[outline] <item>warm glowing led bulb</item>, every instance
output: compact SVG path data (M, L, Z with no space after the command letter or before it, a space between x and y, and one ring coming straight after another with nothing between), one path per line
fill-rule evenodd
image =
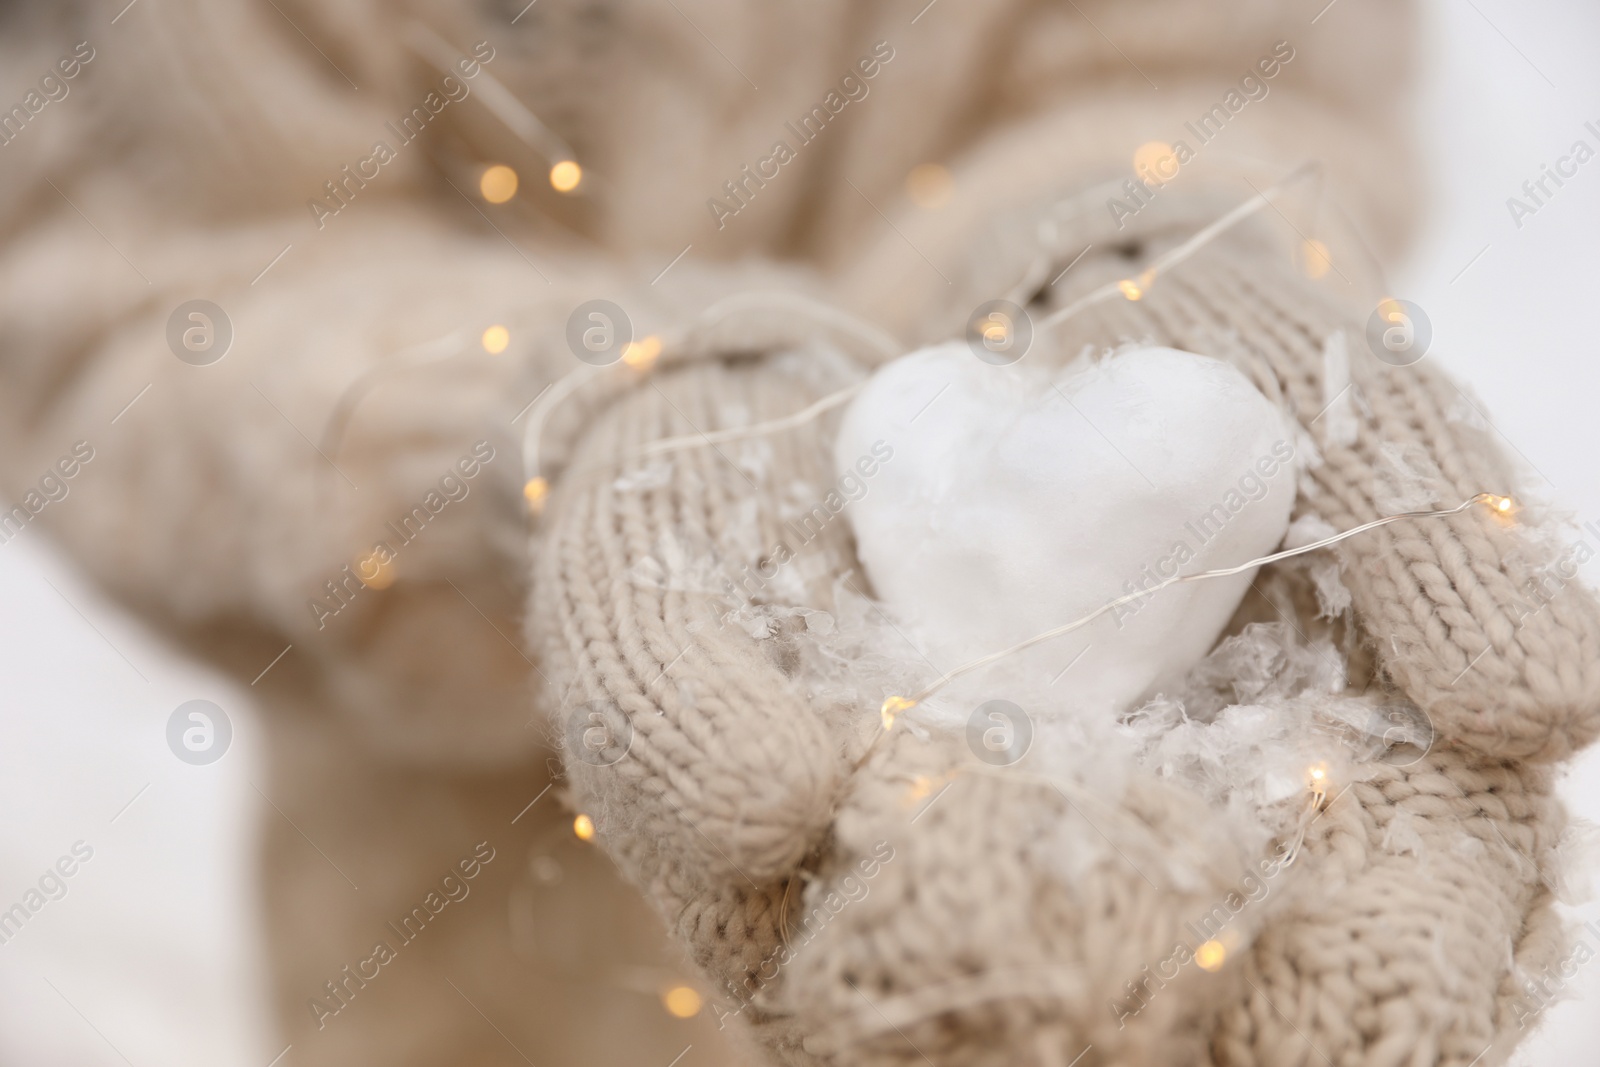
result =
M905 184L908 196L917 207L927 210L936 210L950 201L953 191L953 180L948 168L936 163L925 163L914 168L907 176Z
M1164 142L1153 141L1142 144L1136 151L1133 158L1133 167L1137 176L1154 185L1160 185L1176 177L1179 169L1179 162L1172 146Z
M480 192L484 200L492 204L499 204L507 202L516 194L519 182L517 174L511 167L501 164L496 164L486 169L480 179Z
M484 330L481 339L482 347L490 354L500 354L508 347L510 339L509 331L505 326L496 324L491 326Z
M662 350L662 342L658 336L650 335L637 342L631 342L624 346L622 359L628 366L641 371L648 370L654 363Z
M1331 266L1331 260L1326 243L1316 239L1306 239L1301 245L1301 266L1306 276L1314 280L1319 279L1327 274Z
M890 696L881 704L880 713L884 730L891 729L896 717L902 712L916 706L916 702L900 696Z
M375 553L364 557L357 561L357 573L363 584L370 588L382 590L392 585L395 578L395 569L392 562L381 558Z
M1127 299L1131 301L1137 301L1143 296L1143 290L1137 283L1130 279L1125 279L1118 282L1118 288Z
M1494 505L1497 512L1504 514L1508 513L1513 507L1513 502L1510 497L1502 496L1497 498Z
M530 510L536 513L541 510L548 494L549 486L547 479L540 476L529 480L524 487L524 495Z
M573 821L573 831L576 837L583 841L590 841L595 835L595 826L590 816L586 814L578 814Z
M662 996L663 1005L670 1014L679 1019L691 1018L700 1012L703 1000L697 991L687 985L678 985L667 990Z
M569 160L556 162L551 168L549 174L549 180L551 185L556 191L564 193L570 192L577 188L582 179L582 170L577 162Z
M1209 972L1216 972L1223 966L1227 955L1227 949L1222 943L1216 940L1209 940L1198 947L1195 952L1195 961L1203 969Z

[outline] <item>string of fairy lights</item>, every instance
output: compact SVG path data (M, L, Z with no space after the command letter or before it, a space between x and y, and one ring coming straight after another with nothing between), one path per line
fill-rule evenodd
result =
M956 667L911 696L891 695L880 705L881 736L891 731L898 716L922 703L956 679L1052 639L1085 627L1118 607L1150 597L1171 586L1231 576L1338 544L1346 539L1399 521L1448 517L1485 504L1498 516L1509 517L1514 506L1511 497L1482 491L1454 507L1390 514L1303 546L1287 549L1230 567L1171 576L1151 588L1111 599L1088 613L1007 647ZM1139 301L1164 273L1186 261L1212 241L1266 207L1289 187L1321 173L1318 164L1306 163L1250 199L1243 202L1151 262L1136 278L1122 279L1094 289L1040 320L1039 330L1058 327L1094 305L1114 298ZM866 384L860 381L832 393L791 414L742 427L670 437L639 447L610 462L614 465L722 443L770 436L805 426L851 400ZM540 515L550 483L542 468L540 442L548 419L559 406L606 369L584 366L558 379L535 403L524 429L525 494L531 515ZM712 306L669 341L675 348L692 332L734 311L788 304L816 315L820 325L849 330L881 347L886 355L898 354L898 347L869 324L849 321L842 311L790 294L749 294ZM651 336L637 352L623 351L622 372L636 376L648 374L666 343ZM873 749L871 745L856 764L859 768Z
M1002 650L974 659L947 672L910 697L889 696L879 708L884 733L891 730L898 716L928 699L956 679L1049 640L1078 630L1118 607L1148 598L1174 585L1237 575L1253 569L1329 547L1355 536L1399 521L1443 518L1459 514L1477 505L1486 505L1496 515L1505 517L1513 513L1514 501L1509 497L1483 491L1450 508L1411 511L1385 516L1307 544L1250 560L1234 566L1172 576L1146 589L1114 598L1078 618L1028 638Z
M810 316L821 327L853 336L889 359L904 353L903 345L880 329L850 314L797 293L743 293L712 305L680 328L664 336L652 335L624 346L618 362L607 367L579 366L554 382L536 400L528 414L524 430L525 495L532 515L539 515L551 484L542 466L542 439L550 416L577 391L609 370L638 379L652 371L663 351L681 351L697 335L731 315L746 311L796 310ZM1273 204L1289 188L1321 174L1321 165L1309 161L1204 227L1188 239L1154 259L1136 278L1123 279L1095 288L1039 321L1039 332L1060 326L1093 306L1119 297L1138 302L1163 273L1181 264L1241 222ZM658 441L616 459L615 464L725 442L768 436L803 426L850 400L865 384L858 382L826 396L797 413L739 428L688 434ZM1008 338L987 336L987 340L1003 342Z
M743 293L714 304L677 329L627 343L611 366L582 365L549 383L525 411L522 454L525 475L523 493L531 522L541 518L551 489L542 442L554 414L592 383L610 377L614 386L625 388L645 382L665 356L688 353L709 329L735 315L753 312L797 311L820 330L847 337L886 359L905 352L898 340L869 322L798 293ZM1512 521L1517 506L1511 497L1485 490L1451 507L1386 515L1319 540L1228 567L1172 576L1148 589L1113 598L1081 616L949 670L913 694L887 696L879 706L877 727L851 769L860 771L906 714L962 677L1087 626L1118 607L1156 595L1170 586L1231 576L1316 551L1396 522L1444 519L1480 506L1503 521ZM1111 300L1141 300L1166 274L1248 218L1269 207L1290 187L1323 175L1319 164L1306 162L1153 260L1140 273L1092 289L1038 321L1038 333L1057 328L1092 307ZM573 150L485 69L476 95L505 127L548 163L548 186L560 195L582 195L586 176ZM829 394L788 415L737 428L685 434L658 440L586 469L590 473L688 450L785 433L812 423L852 400L866 384L864 379ZM362 375L340 398L324 429L324 447L334 455L357 406L385 374L457 357L467 344L467 335L458 331L411 348ZM1327 804L1331 773L1323 761L1306 768L1308 798L1280 861L1285 867L1299 855L1310 823ZM517 196L521 180L513 167L495 162L478 174L478 194L489 204L505 204ZM457 58L455 50L426 27L416 25L406 37L413 51L432 67L449 73ZM949 192L948 173L936 164L926 164L908 178L908 194L920 206L932 206ZM1321 277L1331 264L1325 243L1314 238L1302 239L1302 267L1311 278ZM662 996L669 1013L686 1018L699 1011L699 997L689 986L675 986ZM488 355L501 355L513 342L508 327L493 323L482 332L478 345ZM1227 948L1215 941L1201 945L1196 957L1205 971L1218 970ZM599 832L590 814L578 813L571 830L579 841L591 842ZM1004 772L1011 780L1064 784L1008 767ZM1054 260L1047 250L1030 269L1019 290ZM1153 142L1140 147L1134 160L1146 159L1168 147ZM913 781L913 796L927 794L927 779ZM946 778L963 772L996 773L991 767L953 770ZM784 893L781 911L786 917L791 880Z
M1228 567L1172 576L1150 588L1108 600L1090 612L1005 648L957 666L910 696L890 695L880 704L877 730L853 764L852 773L861 769L895 728L899 719L959 678L1012 657L1029 648L1086 627L1118 607L1154 596L1170 586L1232 576L1330 547L1357 536L1401 521L1446 519L1480 506L1501 520L1510 520L1516 508L1510 496L1484 491L1450 507L1386 515L1304 545L1283 550ZM1308 164L1241 204L1155 260L1137 276L1097 287L1041 320L1039 330L1056 327L1098 303L1119 298L1135 302L1144 296L1164 273L1180 265L1220 235L1271 204L1284 189L1319 173L1317 165ZM611 466L685 450L774 435L809 424L851 400L865 384L858 382L827 395L792 414L733 429L693 433L662 439L619 456ZM541 398L525 429L526 495L532 516L538 518L550 484L541 466L539 442L549 416L569 397L596 376L596 368L583 367L558 380ZM1306 769L1307 800L1293 828L1292 839L1281 850L1279 863L1286 868L1300 854L1309 825L1326 805L1331 778L1327 762L1319 761ZM653 338L648 351L624 354L622 374L648 375L663 347ZM1227 954L1227 946L1212 940L1198 949L1203 970L1219 970ZM730 310L721 306L708 310L701 322L712 321ZM745 307L763 307L763 297L758 293L746 298ZM834 309L826 309L831 317L820 321L833 328L838 326ZM1038 777L1007 769L1016 781ZM780 911L786 917L790 887L786 887ZM580 814L580 825L593 835L593 824ZM872 329L863 324L858 333Z
M477 82L474 94L493 116L519 140L548 163L547 179L551 188L559 194L571 195L579 192L585 175L571 146L543 121L484 67L480 66L473 77ZM414 55L443 75L455 76L462 53L424 23L412 19L406 27L403 39ZM518 191L520 180L515 168L497 162L486 167L479 176L479 193L487 203L500 204L510 201Z
M473 95L519 139L546 160L548 186L562 196L583 196L585 175L574 150L484 67L479 68ZM341 394L323 428L321 446L326 455L337 456L357 408L378 384L396 372L439 364L469 351L470 333L458 330L407 348L367 370ZM668 968L634 966L617 975L599 977L607 984L633 993L654 994L666 1013L677 1019L691 1019L700 1013L705 1002L701 992ZM452 74L461 53L425 24L413 21L406 27L405 40L414 54L441 73ZM477 193L490 205L507 204L517 196L521 182L516 170L505 163L484 165L477 177ZM499 356L511 346L511 331L501 323L484 328L477 342L488 356ZM627 366L648 368L659 351L659 343L649 339L629 346ZM589 814L580 813L571 821L570 832L579 843L592 842L598 830ZM375 588L385 588L395 580L391 565L373 566L373 577L367 577L367 566L357 566L363 582ZM514 910L509 920L515 932L518 897L515 893L507 904ZM542 500L542 493L527 492L530 508ZM583 383L574 380L567 387L568 391Z

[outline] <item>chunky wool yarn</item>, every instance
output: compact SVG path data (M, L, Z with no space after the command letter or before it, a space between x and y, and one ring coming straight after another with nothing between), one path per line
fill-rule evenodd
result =
M1335 704L1410 702L1432 722L1434 744L1412 760L1362 762L1315 811L1292 866L1250 850L1185 786L1128 765L1114 783L1052 782L978 765L961 743L902 729L870 748L859 719L807 700L795 669L808 633L739 625L745 604L826 610L835 579L855 573L850 539L835 526L777 582L742 592L733 582L783 536L792 483L825 484L831 443L826 421L736 445L686 451L645 479L636 451L652 439L776 418L821 397L833 383L736 344L711 351L618 398L579 435L572 466L607 463L622 476L558 483L534 545L533 634L555 676L548 706L578 804L595 818L604 844L703 968L720 1006L783 1063L1363 1064L1502 1062L1527 1011L1518 976L1548 966L1563 945L1550 890L1563 815L1551 795L1551 767L1600 731L1600 609L1578 589L1530 615L1523 586L1545 559L1528 532L1483 508L1429 523L1404 521L1341 544L1337 554L1353 605L1351 691L1305 695L1296 706L1311 724L1332 719ZM1140 300L1105 303L1066 323L1064 351L1134 342L1170 345L1232 361L1317 442L1321 457L1302 484L1296 512L1342 529L1384 514L1388 456L1412 455L1418 491L1442 506L1513 481L1486 430L1457 415L1464 394L1436 368L1349 359L1355 432L1321 428L1329 335L1359 336L1360 320L1316 292L1253 235L1240 235L1159 280ZM1303 578L1267 570L1235 624L1277 610L1302 634L1326 630ZM1122 256L1085 259L1071 292L1132 272ZM700 566L662 566L672 551ZM1067 878L1051 857L1077 858Z
M826 357L813 322L771 310L695 332L644 380L585 392L551 420L552 495L528 557L516 416L575 363L560 337L574 307L599 296L624 304L640 334L669 331L727 295L759 288L820 293L911 347L956 337L976 304L1008 293L1042 312L1140 265L1247 195L1236 166L1265 186L1308 157L1385 258L1402 250L1422 183L1404 121L1416 15L1406 2L1343 0L1322 19L1291 0L934 4L863 0L542 0L534 4L167 0L112 9L80 3L4 5L0 46L13 104L84 40L95 57L0 150L0 484L19 501L81 440L95 457L19 536L49 536L110 595L255 694L268 744L260 883L276 1026L299 1064L491 1062L668 1062L686 1024L610 976L646 961L671 969L649 915L594 848L565 852L559 887L531 883L529 859L571 835L529 707L569 756L561 782L706 976L712 1012L786 1063L918 1059L1060 1062L1417 1063L1498 1063L1519 1032L1517 974L1542 970L1562 941L1545 893L1560 817L1546 775L1594 732L1594 608L1572 585L1531 616L1516 602L1543 562L1522 531L1481 515L1387 527L1339 549L1354 616L1328 623L1302 570L1263 573L1236 618L1341 640L1353 699L1424 707L1438 735L1425 760L1368 767L1331 794L1294 864L1265 880L1261 841L1238 836L1182 785L1130 763L1064 792L973 770L964 746L895 730L864 761L873 709L856 692L801 684L830 638L824 611L866 596L840 516L791 532L829 482L827 422L762 439L593 470L651 440L791 414L885 357L832 334ZM1243 243L1067 324L1062 347L1158 342L1233 360L1317 442L1325 459L1299 513L1341 528L1412 501L1515 488L1450 383L1433 370L1364 363L1358 332L1371 306L1337 308L1288 278L1282 254ZM396 966L321 1030L306 1002L477 840L504 852ZM487 40L495 57L363 186L344 174L443 83L416 43L418 25L465 56ZM382 589L346 577L479 439L496 450L470 491L401 548ZM1140 146L1183 139L1197 154L1132 213L1125 189L1049 212L1038 205L1107 177L1119 189ZM492 108L490 77L571 147L586 177L573 197L539 181L548 166ZM761 161L881 40L894 56L776 175ZM197 297L223 308L235 335L226 359L197 368L167 347L168 316ZM460 333L459 359L386 373L325 457L321 430L354 389L423 343ZM874 616L874 637L837 666L841 674L926 680L891 627ZM1215 973L1174 954L1220 905L1238 938ZM577 960L527 951L531 892L580 946ZM486 164L515 165L523 191L503 206L473 197ZM1328 395L1327 338L1339 327L1352 357L1347 405ZM1248 103L1202 146L1186 130L1237 90ZM906 175L933 163L946 177L943 205L906 194ZM510 337L498 356L471 344L492 323ZM693 1063L728 1063L731 1052L696 1038ZM315 208L336 175L344 191L336 218ZM309 837L362 886L352 891L307 841Z

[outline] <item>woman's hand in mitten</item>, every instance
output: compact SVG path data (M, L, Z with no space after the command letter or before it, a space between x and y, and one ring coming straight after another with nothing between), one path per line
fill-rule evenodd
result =
M543 514L533 617L559 707L551 709L576 801L593 818L607 850L646 892L717 986L719 1015L738 1015L782 1058L808 1061L837 1052L876 1063L936 1054L960 1063L1045 1049L1068 1063L1088 1040L1131 1057L1199 1047L1195 1020L1218 1001L1218 983L1167 1000L1133 1029L1108 1010L1109 994L1169 953L1183 921L1237 884L1248 860L1185 793L1142 773L1110 790L1068 783L1066 793L1017 780L965 779L920 811L938 785L977 766L966 747L898 729L870 745L878 721L871 707L836 707L806 694L796 674L813 615L784 608L828 609L834 583L854 568L843 520L807 506L826 497L835 481L827 432L817 423L762 438L682 450L653 463L637 455L652 440L790 415L850 381L849 370L830 378L796 360L769 358L673 368L622 397L587 428ZM1069 882L1035 851L1041 837L1084 870ZM1022 983L1042 969L1058 1005L1042 1004ZM979 1006L948 1026L938 1016L974 1002Z
M1531 1009L1514 976L1541 972L1559 957L1563 936L1551 906L1555 847L1564 820L1546 766L1590 742L1600 728L1600 612L1592 595L1561 571L1557 553L1520 524L1529 517L1480 505L1455 516L1398 522L1345 541L1336 549L1350 598L1350 683L1382 703L1408 703L1421 711L1433 749L1415 760L1368 764L1358 780L1343 784L1307 833L1299 878L1287 884L1242 964L1250 985L1220 1018L1212 1055L1225 1064L1474 1062L1492 1045L1507 1053ZM1510 466L1470 398L1427 360L1396 367L1369 352L1357 314L1341 310L1267 247L1243 242L1211 248L1159 280L1139 301L1113 301L1068 325L1070 337L1099 344L1149 340L1228 359L1308 430L1322 457L1305 478L1296 511L1339 531L1398 511L1449 508L1481 493L1518 495ZM1138 273L1139 263L1087 262L1079 285ZM1318 634L1317 598L1304 589L1298 631Z
M1159 279L1139 301L1120 300L1094 307L1065 325L1063 351L1130 340L1158 343L1231 361L1308 432L1321 455L1296 506L1296 516L1313 516L1339 531L1397 512L1449 508L1485 492L1509 498L1508 514L1484 505L1448 518L1398 522L1344 542L1337 549L1361 629L1385 679L1426 712L1442 740L1469 746L1485 756L1548 762L1565 758L1600 735L1600 603L1575 581L1570 559L1520 525L1536 516L1520 513L1513 468L1475 401L1427 358L1396 367L1369 350L1359 312L1340 308L1332 296L1297 276L1286 255L1261 239L1243 236L1211 246ZM1107 256L1088 258L1075 269L1077 286L1138 274L1145 264Z
M550 682L550 717L578 805L592 815L605 845L630 879L641 885L700 964L728 988L739 988L779 944L779 908L785 880L824 839L851 759L852 739L830 727L828 714L809 704L791 678L792 639L780 631L805 619L774 620L737 606L764 600L814 604L844 566L848 541L841 523L813 526L806 545L798 541L799 501L833 482L828 450L816 429L681 451L651 461L636 452L657 440L785 416L849 382L847 374L774 367L768 359L735 363L705 361L663 370L601 412L580 438L548 502L536 551L534 626Z
M1353 603L1351 653L1377 662L1352 680L1385 700L1395 687L1433 721L1440 752L1406 774L1381 769L1336 798L1306 841L1306 862L1270 908L1252 909L1237 931L1262 935L1240 965L1206 981L1185 975L1130 1034L1116 1007L1144 965L1167 961L1185 922L1228 894L1256 860L1182 789L1131 766L1119 786L1095 799L976 780L952 784L925 817L901 803L918 782L947 783L966 772L959 747L898 733L868 751L860 707L837 709L807 697L797 679L809 609L828 609L834 579L853 570L850 541L834 515L812 518L807 506L834 481L830 442L820 424L646 458L643 446L666 437L713 432L793 414L861 372L819 373L769 356L668 368L605 409L580 439L543 520L533 615L560 708L554 715L578 801L595 818L611 852L774 1049L791 1057L839 1052L888 1060L933 1048L955 1063L1030 1050L1067 1061L1089 1042L1105 1063L1193 1053L1206 1018L1223 1019L1214 1054L1268 1063L1286 1041L1277 1012L1341 1050L1380 1051L1417 1036L1441 1042L1438 1018L1398 1010L1406 994L1365 978L1344 989L1358 1024L1300 1019L1300 984L1335 984L1372 925L1423 923L1429 894L1382 904L1402 884L1496 902L1477 917L1479 940L1505 938L1520 961L1548 956L1548 903L1530 830L1554 832L1543 772L1511 762L1558 759L1596 732L1600 615L1579 590L1501 633L1536 546L1489 509L1384 527L1340 546ZM1365 362L1352 316L1311 293L1259 244L1217 245L1134 301L1107 302L1066 323L1060 349L1149 341L1230 360L1311 434L1320 451L1296 510L1340 529L1396 511L1452 506L1483 491L1513 492L1507 468L1484 434L1451 415L1452 386L1435 372ZM1502 1033L1510 963L1478 974L1471 995L1455 990L1441 965L1406 948L1396 958L1417 970L1410 986L1463 1002L1494 1001ZM796 946L797 918L860 886L869 867L879 879L828 928ZM1119 256L1080 263L1079 287L1139 270ZM1082 865L1065 881L1034 845L1048 831ZM1488 832L1536 855L1509 868L1479 846ZM1405 843L1410 818L1429 848L1454 850L1445 869ZM1319 862L1355 894L1331 900L1308 871ZM1490 801L1513 787L1530 800L1514 811ZM1477 631L1495 638L1472 658L1457 654ZM1012 986L1023 972L1047 974L1042 986ZM1206 860L1163 865L1199 850Z

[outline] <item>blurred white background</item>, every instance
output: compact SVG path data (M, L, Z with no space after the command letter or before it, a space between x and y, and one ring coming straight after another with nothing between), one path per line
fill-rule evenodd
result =
M0 1066L266 1067L279 1055L266 1013L254 914L255 827L262 807L251 694L177 656L90 589L32 530L0 548L0 737L0 909L8 908L81 838L95 853L68 882L69 889L0 949ZM1421 129L1435 187L1419 252L1394 281L1393 293L1423 306L1434 328L1433 356L1472 385L1507 443L1526 460L1544 491L1583 522L1600 522L1595 402L1600 396L1600 288L1592 244L1600 233L1600 160L1590 162L1518 230L1505 202L1580 138L1600 146L1584 122L1600 123L1600 7L1587 0L1427 0ZM1595 1060L1600 1041L1599 963L1585 968L1513 1061L1521 1067L1558 1067ZM165 722L176 705L197 697L213 700L229 712L236 732L231 751L217 764L195 768L175 760L164 743ZM1572 769L1562 788L1576 814L1600 823L1600 751L1592 751ZM1573 909L1581 919L1600 920L1600 904ZM1599 557L1587 566L1590 583L1600 579ZM1321 18L1342 17L1336 3Z
M1423 306L1433 322L1435 356L1471 386L1505 442L1535 470L1528 483L1573 513L1578 523L1600 523L1600 471L1594 463L1600 441L1593 405L1600 395L1596 268L1590 243L1600 231L1600 160L1593 160L1518 228L1505 202L1581 139L1600 149L1600 137L1584 128L1586 121L1600 128L1600 5L1578 0L1513 3L1506 0L1429 0L1423 38L1428 49L1420 124L1435 190L1416 257L1397 278L1394 292ZM1600 966L1587 966L1568 986L1571 999L1547 1010L1541 1029L1511 1059L1519 1067L1560 1067L1600 1060ZM1561 789L1576 817L1600 823L1600 752L1592 747L1569 771ZM1582 922L1600 921L1600 904L1591 902L1570 910ZM1600 585L1599 555L1584 567L1589 585ZM1589 534L1589 546L1600 553L1600 540Z

